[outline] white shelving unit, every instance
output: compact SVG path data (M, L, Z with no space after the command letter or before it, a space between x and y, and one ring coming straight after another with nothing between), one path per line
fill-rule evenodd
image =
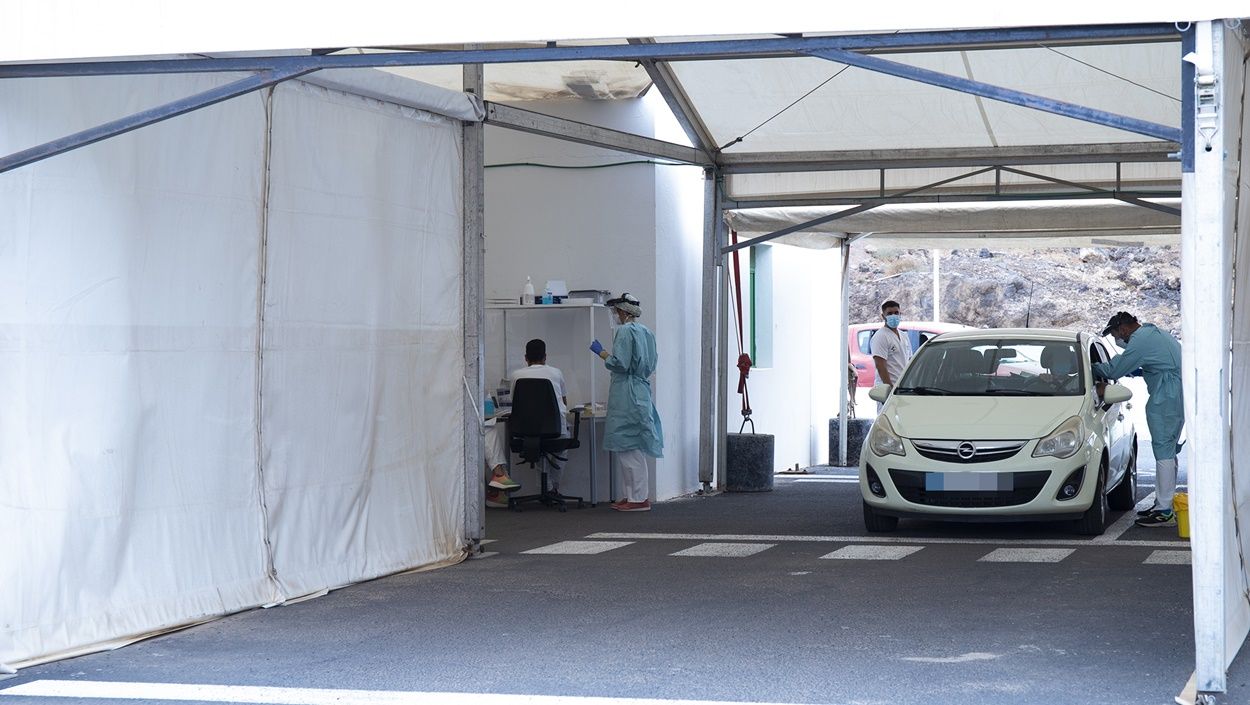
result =
M610 348L609 308L585 300L545 305L487 304L486 368L485 373L487 392L493 394L500 380L525 365L524 355L525 343L532 338L542 338L547 344L548 364L564 371L569 409L580 406L601 410L597 413L582 413L584 425L579 437L589 453L590 478L588 499L592 505L598 502L596 477L598 470L598 434L606 405L609 376L601 360L588 350L591 341L598 339ZM614 474L609 455L607 500L614 499ZM565 485L573 476L566 472Z

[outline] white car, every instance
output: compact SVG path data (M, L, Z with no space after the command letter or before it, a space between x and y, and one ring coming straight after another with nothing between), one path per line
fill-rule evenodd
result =
M1063 330L1003 329L942 333L916 352L895 386L879 385L869 395L884 405L864 442L859 471L865 527L874 532L895 530L900 517L978 521L1075 520L1079 533L1096 536L1104 531L1110 509L1131 510L1137 501L1137 440L1131 419L1125 413L1133 393L1121 384L1097 385L1090 364L1110 359L1104 344L1092 335Z

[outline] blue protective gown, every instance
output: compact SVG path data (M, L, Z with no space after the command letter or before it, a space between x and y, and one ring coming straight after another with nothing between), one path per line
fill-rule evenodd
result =
M655 407L649 379L656 369L658 358L655 337L649 329L637 322L629 322L618 327L614 336L611 354L605 361L605 366L611 373L604 446L609 451L640 450L653 457L662 457L663 437L661 422Z
M1140 366L1150 395L1145 409L1147 422L1151 435L1151 444L1157 460L1175 459L1180 447L1179 439L1184 425L1184 414L1181 369L1181 346L1171 335L1150 324L1144 324L1132 334L1123 352L1106 363L1095 363L1092 367L1096 378L1114 380L1128 375Z

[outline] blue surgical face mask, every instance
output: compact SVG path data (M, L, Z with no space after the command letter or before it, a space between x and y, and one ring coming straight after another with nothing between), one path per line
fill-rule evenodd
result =
M897 314L890 314L885 317L885 323L889 328L894 329L898 327L901 321L901 316Z
M1117 346L1122 349L1126 348L1128 344L1127 340L1119 337L1115 337L1114 340Z

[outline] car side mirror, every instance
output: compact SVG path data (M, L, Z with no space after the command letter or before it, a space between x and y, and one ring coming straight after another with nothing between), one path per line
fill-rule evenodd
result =
M873 387L869 392L869 398L880 403L885 403L889 396L892 390L892 386L888 384L880 384Z
M1103 399L1104 403L1110 405L1129 401L1133 395L1132 391L1123 385L1119 384L1111 384L1104 390Z

